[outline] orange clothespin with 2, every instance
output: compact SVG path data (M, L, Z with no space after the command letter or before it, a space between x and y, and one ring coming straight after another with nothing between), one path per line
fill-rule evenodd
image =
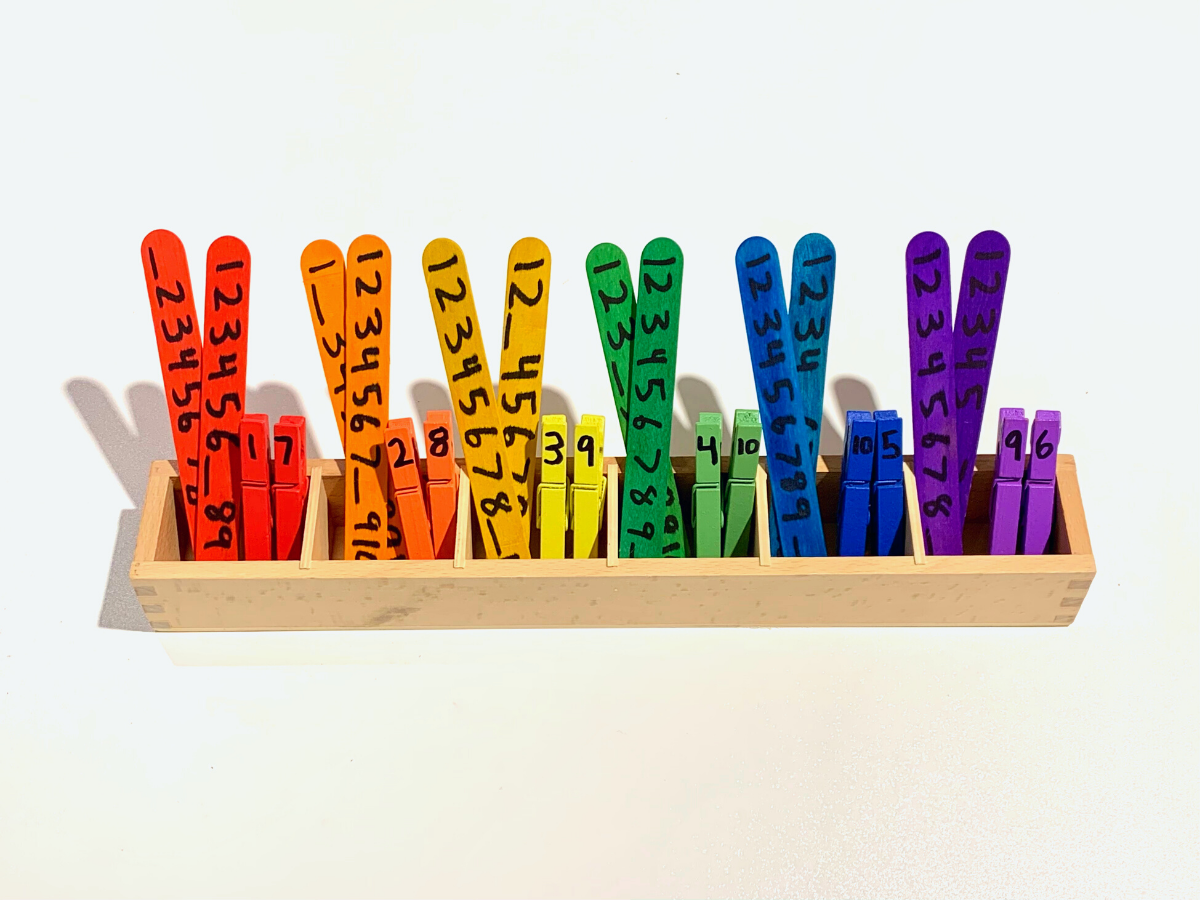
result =
M434 548L418 464L419 458L412 418L391 419L387 424L385 435L394 499L399 512L401 528L409 559L434 559Z

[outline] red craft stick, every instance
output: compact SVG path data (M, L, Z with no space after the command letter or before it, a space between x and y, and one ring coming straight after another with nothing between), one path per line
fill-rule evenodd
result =
M172 431L186 507L185 516L191 541L195 544L201 407L201 356L202 340L184 247L177 236L167 230L156 230L146 235L140 247L152 314L166 397L171 416Z
M458 470L455 460L450 411L441 410L428 412L424 424L427 470L427 494L435 559L453 559L457 505L457 482Z
M279 560L298 560L300 556L303 523L308 487L306 444L306 423L303 416L281 416L274 428L275 455L274 460L275 484L272 489L274 498L276 524L275 541L275 558Z
M273 558L272 522L270 489L269 420L266 414L244 414L239 426L239 450L240 454L242 519L244 560L269 560Z
M213 242L208 251L204 303L204 344L202 353L201 432L199 490L195 556L197 560L238 560L239 498L236 488L240 480L239 427L244 407L250 271L250 255L243 241L226 235Z
M401 527L409 559L434 559L434 549L418 464L419 457L412 418L390 420L387 424L385 435L394 498L401 521Z

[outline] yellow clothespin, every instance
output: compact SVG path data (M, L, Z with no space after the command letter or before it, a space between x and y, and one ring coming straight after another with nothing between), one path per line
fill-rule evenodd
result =
M598 554L598 542L603 509L606 484L603 474L604 446L604 416L584 415L575 430L573 447L574 475L570 490L570 510L574 539L573 558L595 558Z
M537 524L540 534L540 559L561 559L565 557L565 537L567 525L567 506L566 449L567 423L565 415L544 415L542 419L542 448L540 478L537 493Z

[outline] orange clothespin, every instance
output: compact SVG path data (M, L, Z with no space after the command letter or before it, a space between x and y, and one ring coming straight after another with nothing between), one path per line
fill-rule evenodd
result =
M239 427L244 407L248 329L248 300L250 277L250 254L245 244L234 236L224 236L214 241L208 249L204 303L204 340L201 358L200 462L198 508L194 558L198 560L238 560L238 543L240 498L237 489L240 479Z
M424 436L426 452L426 485L435 559L453 559L455 538L458 484L458 468L455 460L451 413L448 409L428 412L424 424Z
M239 424L239 447L241 467L241 487L243 542L243 560L273 560L269 425L268 415L262 414L245 414Z
M274 499L276 524L275 539L275 560L298 560L300 556L303 523L308 487L306 444L306 419L301 416L281 416L274 428L274 485L272 489Z
M389 420L385 432L385 438L390 466L393 496L401 522L401 527L409 559L435 559L430 526L418 464L419 458L412 418Z

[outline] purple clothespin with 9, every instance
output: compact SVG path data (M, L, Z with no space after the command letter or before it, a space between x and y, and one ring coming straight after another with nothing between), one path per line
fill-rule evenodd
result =
M994 476L990 506L989 553L993 555L1015 555L1017 551L1022 502L1022 481L1025 469L1028 421L1022 408L1004 408L1000 409Z
M1061 417L1058 411L1038 410L1035 414L1031 436L1023 504L1022 552L1028 555L1038 555L1046 552L1054 520L1055 504L1057 452L1061 433Z

